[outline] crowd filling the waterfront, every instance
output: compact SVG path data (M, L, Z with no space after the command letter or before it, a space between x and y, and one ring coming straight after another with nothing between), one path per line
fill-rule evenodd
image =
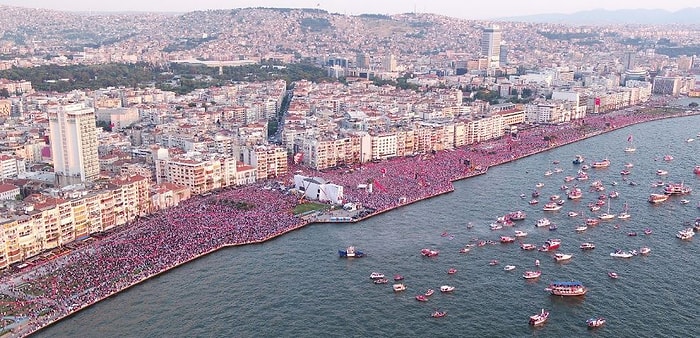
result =
M263 242L322 219L295 216L293 210L300 200L286 189L265 189L266 182L222 191L212 195L195 197L174 208L156 213L103 236L94 237L62 255L22 271L4 271L0 285L0 299L3 318L1 326L13 336L26 336L103 299L175 267L224 247ZM352 168L341 168L320 173L307 168L295 167L306 175L317 176L344 187L345 201L363 206L352 220L356 221L408 204L452 191L454 181L486 173L489 167L494 166L636 123L691 114L677 110L651 109L647 111L620 111L602 115L595 115L569 124L540 126L521 131L516 135L456 149L374 163L368 163ZM356 186L369 181L377 187L371 191ZM291 177L277 179L287 185Z

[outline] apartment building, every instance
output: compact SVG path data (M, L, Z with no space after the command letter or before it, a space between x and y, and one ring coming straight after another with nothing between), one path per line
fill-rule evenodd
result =
M288 155L286 150L284 147L268 145L256 145L252 146L245 146L241 148L241 155L242 161L256 168L257 178L259 180L277 177L288 172Z
M95 114L93 108L88 108L83 103L76 104L56 105L50 106L48 111L51 149L51 154L58 183L62 186L95 180L99 175L98 146Z

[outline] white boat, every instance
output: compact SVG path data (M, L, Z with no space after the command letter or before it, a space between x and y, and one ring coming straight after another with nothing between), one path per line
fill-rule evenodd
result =
M529 243L525 243L521 244L521 249L524 250L528 251L531 250L535 250L537 248L536 245Z
M544 324L547 320L549 316L550 313L542 309L541 313L531 316L530 316L529 320L529 324L534 326Z
M542 219L538 219L536 223L536 227L545 227L550 225L551 223L551 221L547 218L540 218Z
M405 291L406 289L406 285L402 283L396 283L398 284L393 284L392 287L395 292Z
M629 153L630 152L635 152L636 150L636 148L634 147L629 146L631 147L626 147L624 150L624 151Z
M602 220L609 220L615 218L616 216L615 214L611 214L610 211L610 203L608 203L608 211L599 215L598 218Z
M454 286L444 285L440 287L440 291L444 293L449 292L450 292L454 291L455 287Z
M629 258L633 256L633 254L632 253L620 250L616 250L615 252L611 253L610 254L611 257L625 258Z
M576 217L580 214L579 213L574 211L570 211L568 214L569 217Z
M493 230L498 230L502 229L503 226L499 223L494 223L490 224L490 229Z
M566 261L571 259L573 255L572 254L556 253L554 257L555 261L559 262Z
M688 142L692 142L696 139L692 138L688 138L686 141L686 142L690 143Z
M517 267L513 265L506 265L504 268L505 271L510 271L515 269Z
M585 225L580 225L575 228L575 231L578 232L582 232L586 231L588 227L584 224Z
M662 169L658 169L656 172L656 174L660 176L667 175L668 173L668 171Z
M557 211L561 209L562 207L562 206L554 202L549 202L545 204L543 208L544 211Z
M522 276L525 279L535 279L540 277L541 275L541 271L525 271Z
M518 230L516 230L514 236L517 237L524 237L528 235L528 233L524 231Z
M596 317L598 318L589 318L586 322L587 326L590 328L596 328L601 326L605 324L606 323L606 319L601 317Z
M676 237L682 240L688 240L690 239L694 236L695 232L694 232L693 228L685 228L687 229L680 230L677 232Z
M536 188L540 188L544 186L544 183L540 182L538 182L535 186Z
M385 277L385 275L381 273L376 272L372 272L370 276L371 279L380 279Z
M640 247L639 253L643 255L646 255L650 253L651 249L648 247L642 247L641 249Z
M550 176L554 173L550 170L546 170L548 171L545 171L544 176Z
M680 203L686 205L684 204L689 204L690 202L690 200L684 199L683 198L680 202Z
M580 249L585 250L590 250L595 249L595 245L593 243L587 242L585 242L580 245Z

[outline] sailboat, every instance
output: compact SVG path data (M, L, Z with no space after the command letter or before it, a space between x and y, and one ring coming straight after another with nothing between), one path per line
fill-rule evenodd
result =
M623 206L623 211L616 217L619 219L626 219L630 218L629 209L628 203L625 202Z
M627 142L628 140L628 146L623 150L626 152L635 152L636 150L632 142L633 140L633 136L630 134L628 137Z
M606 213L603 213L598 216L601 220L609 220L615 218L616 215L614 214L610 214L610 202L608 202L608 209Z

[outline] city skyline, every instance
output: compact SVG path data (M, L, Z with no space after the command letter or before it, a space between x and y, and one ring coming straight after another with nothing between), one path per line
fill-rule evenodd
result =
M359 0L352 3L323 0L293 0L289 1L273 0L254 0L232 1L216 0L156 2L152 1L147 2L131 0L116 2L96 2L84 0L77 0L69 2L58 2L46 0L1 0L1 5L69 11L94 12L188 12L192 11L257 7L288 8L317 8L331 12L349 15L370 14L385 14L389 15L410 12L431 13L466 19L487 19L540 14L561 13L565 14L596 9L617 10L622 9L656 9L672 11L699 6L695 0L670 0L662 3L650 0L612 2L601 0L594 0L585 2L562 2L551 0L541 0L534 3L511 0L503 0L495 12L491 4L465 3L450 1L432 1L422 0L414 1L388 0L380 2Z

